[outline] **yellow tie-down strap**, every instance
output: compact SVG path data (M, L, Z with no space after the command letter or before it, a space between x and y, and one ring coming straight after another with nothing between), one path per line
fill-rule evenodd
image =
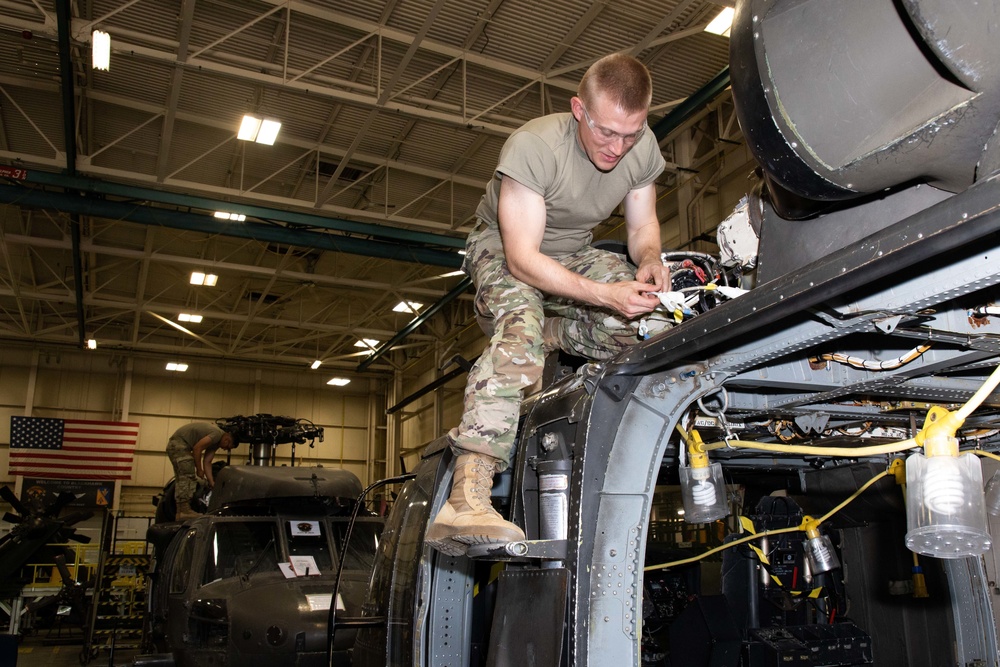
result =
M791 595L796 596L800 596L805 595L810 598L818 598L823 590L822 586L807 591L797 590L791 590L786 587L779 578L771 572L769 560L764 551L752 541L747 544L756 554L762 564L766 567L769 577L781 588ZM751 534L758 534L752 520L745 516L739 516L739 520L743 530Z

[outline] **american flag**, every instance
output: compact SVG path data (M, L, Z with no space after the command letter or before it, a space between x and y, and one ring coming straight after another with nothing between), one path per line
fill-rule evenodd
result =
M135 423L12 416L9 464L9 474L54 478L87 479L130 479L139 425Z

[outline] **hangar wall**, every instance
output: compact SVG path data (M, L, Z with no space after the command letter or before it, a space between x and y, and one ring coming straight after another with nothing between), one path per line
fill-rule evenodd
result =
M165 360L110 352L36 348L7 343L0 352L0 483L13 483L7 469L11 415L25 415L83 419L136 421L141 425L131 481L124 482L119 507L128 516L153 515L150 499L174 474L164 449L170 433L189 421L213 421L217 418L264 413L307 419L326 430L324 440L313 448L296 446L296 463L342 468L355 472L365 483L381 476L385 450L384 383L376 379L356 379L346 387L326 386L327 373L254 367L241 363L203 359L192 362L185 374L165 371ZM278 447L277 465L290 463L290 444ZM244 463L249 451L245 444L234 450L233 463Z

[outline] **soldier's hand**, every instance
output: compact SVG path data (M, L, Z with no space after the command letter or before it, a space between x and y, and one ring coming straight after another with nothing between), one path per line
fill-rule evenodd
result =
M632 319L655 309L660 303L658 297L649 293L655 291L652 284L636 281L621 282L604 284L607 291L605 305L624 315L627 319Z
M650 261L640 265L636 273L636 281L653 286L649 291L670 291L671 287L670 274L669 270L658 258L654 261Z

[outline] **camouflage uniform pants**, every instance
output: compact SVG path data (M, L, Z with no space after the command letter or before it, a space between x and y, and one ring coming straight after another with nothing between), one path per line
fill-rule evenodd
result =
M196 466L190 446L182 440L172 438L168 441L167 453L173 467L175 478L175 487L174 492L177 508L187 507L197 488Z
M548 349L558 348L591 359L610 358L637 341L636 326L617 318L614 312L560 298L550 297L513 277L509 272L501 250L473 239L468 246L466 265L476 287L475 308L485 331L490 337L489 344L469 373L464 399L464 411L461 423L449 433L455 453L483 453L508 464L516 434L523 392L541 377L544 365L543 339ZM634 281L636 271L620 255L588 246L558 261L569 270L599 282Z

